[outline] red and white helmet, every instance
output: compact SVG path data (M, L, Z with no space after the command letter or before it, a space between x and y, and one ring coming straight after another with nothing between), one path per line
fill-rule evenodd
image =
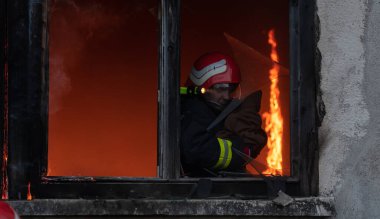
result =
M207 89L216 84L222 83L235 84L239 84L241 79L240 72L238 67L231 57L218 52L210 52L212 53L207 53L199 57L195 62L192 68L189 78L188 83L187 81L188 86L194 86L201 87Z
M4 202L0 202L0 219L20 219L16 212L13 209L13 208L6 203Z

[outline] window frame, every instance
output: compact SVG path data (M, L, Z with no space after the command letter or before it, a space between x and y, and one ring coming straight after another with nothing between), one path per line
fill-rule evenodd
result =
M6 75L5 77L6 71L7 60L6 53L6 32L7 34L6 25L6 5L5 1L1 1L0 4L0 49L1 47L0 56L0 85L1 83L0 90L0 128L1 132L0 133L1 144L0 145L0 154L1 152L0 161L0 167L7 165L3 163L4 159L3 160L5 146L4 145L6 142L5 135L7 131L7 127L5 125L5 113L4 115L6 104L5 100L6 98ZM2 171L0 175L0 188L3 188L3 178L6 177L6 172Z
M156 198L165 199L197 197L197 190L201 188L204 181L194 178L180 178L179 142L180 110L179 84L180 78L180 0L159 0L159 17L160 30L159 37L158 125L158 178L100 177L47 177L47 115L49 85L48 80L48 65L47 6L48 0L6 0L6 22L9 45L7 49L9 69L10 74L8 79L9 117L8 125L9 153L7 170L8 176L9 199L27 199L29 182L33 198ZM273 188L280 189L293 196L304 196L317 195L318 181L318 134L316 118L316 52L315 0L289 0L290 38L291 110L291 177L245 178L208 178L212 183L212 191L208 191L211 197L231 197L248 199L259 198L267 198L273 196ZM2 83L4 74L0 75L0 80Z

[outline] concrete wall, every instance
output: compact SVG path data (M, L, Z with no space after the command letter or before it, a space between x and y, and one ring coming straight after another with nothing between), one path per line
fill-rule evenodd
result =
M322 55L321 78L321 87L323 94L322 98L326 106L326 114L319 133L320 147L320 195L325 196L334 196L337 213L337 218L380 218L380 0L317 0L318 12L320 20L321 36L318 46Z

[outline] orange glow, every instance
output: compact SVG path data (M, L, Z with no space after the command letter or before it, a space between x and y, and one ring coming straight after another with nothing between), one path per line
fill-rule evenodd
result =
M31 184L29 181L28 185L28 189L27 198L28 201L32 200L31 188Z
M8 145L4 144L3 155L2 172L2 198L3 200L7 200L8 198L8 183L7 170L7 163L8 157L7 146Z
M50 4L49 53L49 105L48 138L48 176L100 176L157 177L157 92L158 70L157 35L157 18L152 15L158 5L156 0L127 1L123 0L105 1L101 0L61 1L52 0Z
M268 36L269 37L268 42L271 46L271 59L274 63L272 67L269 72L270 86L270 99L269 112L265 112L263 116L265 123L265 130L268 136L268 142L267 144L269 151L266 159L268 168L262 174L275 175L283 175L282 158L282 150L283 128L283 118L281 113L281 109L279 99L280 94L279 85L279 78L280 66L278 65L279 59L277 51L277 43L274 34L274 29L269 31Z
M5 64L4 69L4 116L4 122L3 137L4 135L3 144L3 149L2 154L3 158L2 163L2 186L1 190L2 194L2 199L7 201L8 197L8 177L7 173L8 151L8 66L9 65ZM7 48L7 44L5 44L6 46Z

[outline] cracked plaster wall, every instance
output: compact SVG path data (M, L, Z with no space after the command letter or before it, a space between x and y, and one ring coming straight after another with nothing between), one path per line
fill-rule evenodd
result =
M321 89L323 93L322 97L326 107L326 115L319 130L320 152L320 181L319 186L321 196L334 196L337 213L337 218L380 218L380 84L380 0L317 0L318 14L320 21L321 36L318 45L322 55L321 74Z

